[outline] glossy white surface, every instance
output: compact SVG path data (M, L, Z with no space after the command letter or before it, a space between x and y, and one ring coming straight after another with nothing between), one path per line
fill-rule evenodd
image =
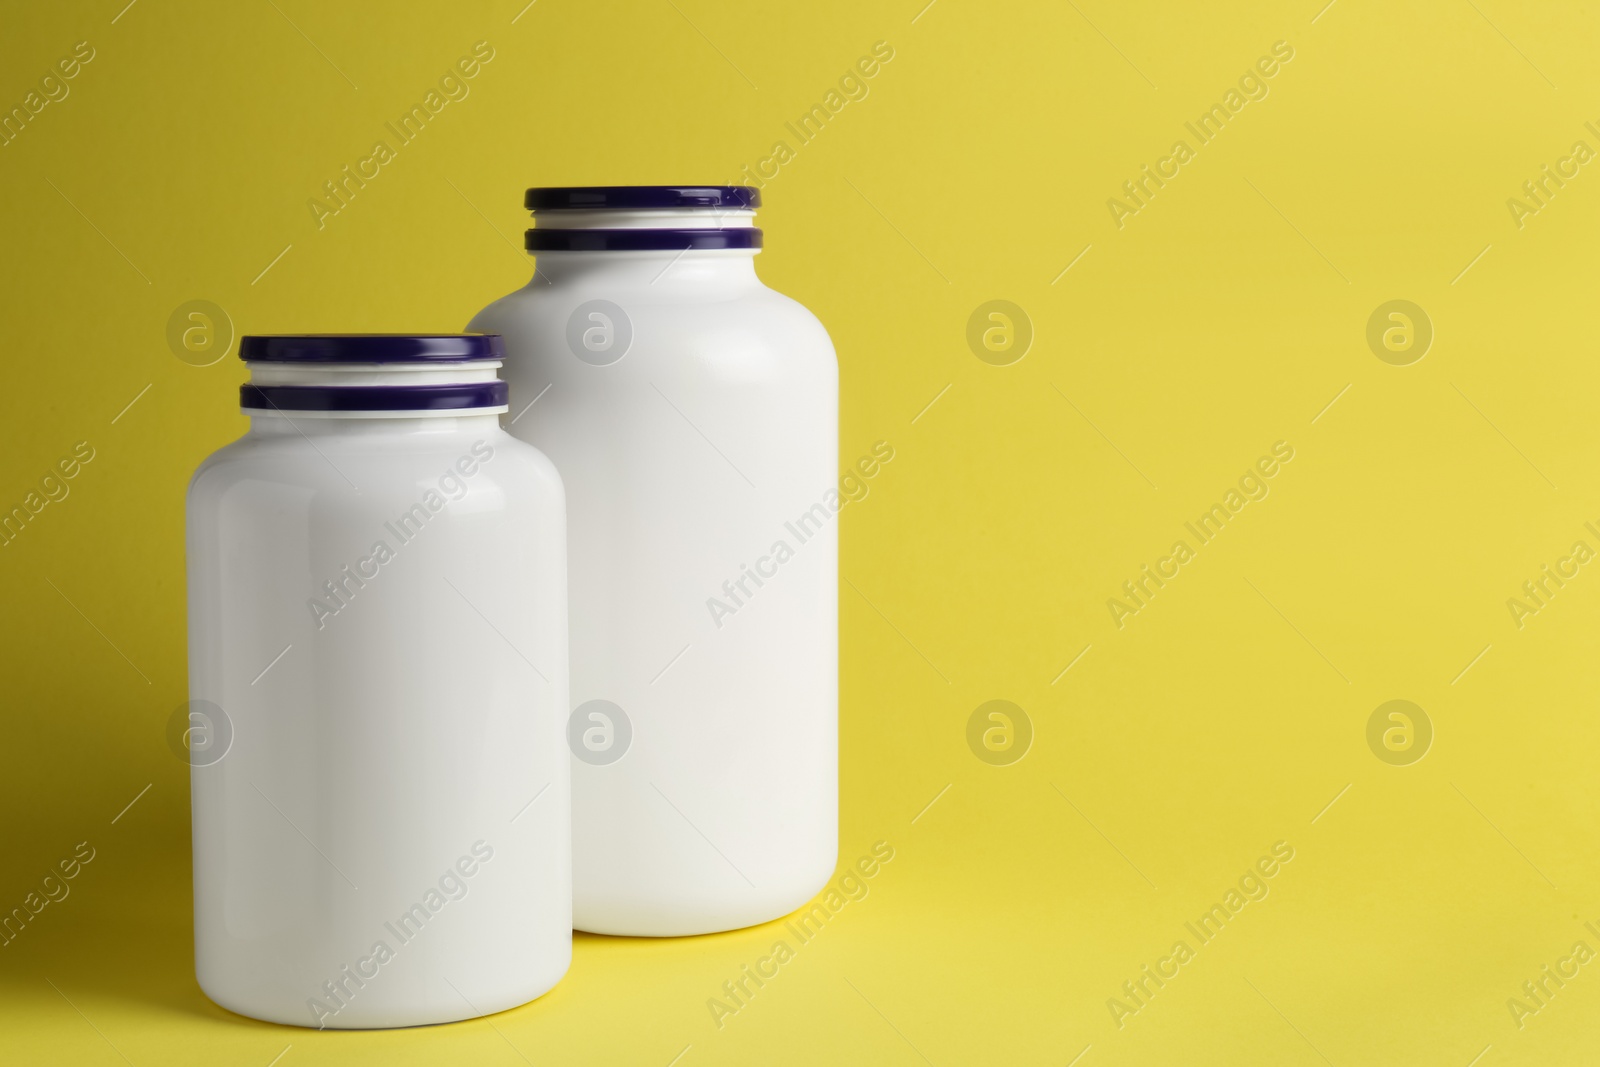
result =
M187 496L191 697L220 706L233 735L225 756L196 758L192 774L197 975L206 995L232 1011L277 1022L343 1028L401 1026L455 1020L503 1010L541 995L563 975L570 961L569 775L564 730L567 701L564 501L560 479L546 457L501 432L494 414L426 418L254 418L248 435L204 461Z
M837 851L837 517L823 501L838 487L838 370L828 335L809 311L759 283L750 251L648 253L541 253L535 280L477 315L470 328L505 334L512 431L551 457L567 483L571 547L573 709L574 921L581 930L612 934L681 935L736 928L774 919L807 901L832 873Z

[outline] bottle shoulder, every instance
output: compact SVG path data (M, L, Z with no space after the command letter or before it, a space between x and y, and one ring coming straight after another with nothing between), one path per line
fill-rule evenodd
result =
M421 434L396 433L318 434L248 433L204 459L189 481L186 497L190 508L244 494L314 497L327 501L346 497L356 507L364 498L374 502L413 491L416 487L440 483L451 495L498 488L560 500L565 492L556 467L542 451L495 426L472 430Z
M830 335L817 316L800 302L755 280L735 286L721 286L691 293L684 287L655 289L647 284L620 284L615 286L543 284L536 281L489 304L470 321L468 330L504 334L514 351L534 344L539 351L569 348L575 315L579 319L576 337L589 322L584 317L598 301L619 308L635 338L646 337L675 344L728 341L742 346L771 348L789 355L810 354L832 361L836 356Z

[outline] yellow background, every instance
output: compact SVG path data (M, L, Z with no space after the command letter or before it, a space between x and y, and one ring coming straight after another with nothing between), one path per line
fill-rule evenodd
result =
M1575 3L1319 1L1212 5L924 1L751 5L695 0L338 6L297 0L9 5L0 34L0 102L13 106L81 39L97 54L0 156L5 364L0 500L9 509L79 440L97 456L0 556L4 693L0 910L10 910L81 840L97 857L0 957L0 1061L22 1063L302 1064L467 1062L1229 1064L1576 1064L1600 1062L1600 966L1588 965L1520 1029L1505 1003L1600 924L1595 634L1600 623L1600 565L1589 564L1519 630L1505 603L1600 521L1594 323L1600 176L1590 163L1519 229L1506 203L1600 124L1595 15ZM764 189L762 277L817 312L838 345L845 461L886 439L897 453L842 521L841 860L889 841L894 862L721 1030L705 1003L780 936L781 926L669 942L579 936L570 976L539 1002L483 1021L388 1033L318 1033L251 1022L209 1004L192 979L187 768L165 744L167 719L185 698L182 495L191 470L239 432L237 359L189 366L165 342L167 318L186 300L215 301L239 332L451 329L527 277L520 194L529 185L727 181L786 141L795 153ZM306 204L481 39L496 56L420 136L319 231ZM1121 630L1105 604L1280 439L1296 457ZM1393 767L1367 747L1367 718L1392 698L1424 708L1436 735L1421 762ZM1025 359L994 367L967 347L968 316L994 298L1023 307L1036 334ZM1421 361L1394 367L1367 347L1367 318L1393 298L1423 307L1436 335ZM968 717L995 698L1024 708L1035 736L1021 761L993 767L967 747ZM1212 143L1198 148L1185 129L1281 39L1295 54ZM1184 930L1279 840L1296 855L1210 945ZM786 129L880 40L895 56L809 145ZM1197 156L1119 230L1105 202L1182 137ZM1182 938L1196 957L1120 1028L1106 1002Z

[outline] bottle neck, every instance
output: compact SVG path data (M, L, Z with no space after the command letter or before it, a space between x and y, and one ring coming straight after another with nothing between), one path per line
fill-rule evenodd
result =
M546 210L535 213L535 228L560 230L619 229L745 229L754 227L754 211L749 209L676 207L672 208L633 209L613 208Z
M250 433L261 437L316 438L336 436L444 435L467 434L489 435L500 432L499 416L495 414L474 414L458 416L430 417L387 416L375 418L329 417L320 413L291 412L286 414L255 414L246 412L250 415Z
M676 286L758 284L753 263L759 248L688 248L688 241L665 249L644 251L611 248L603 251L543 250L536 253L535 284L560 285L603 277L606 284L646 284L658 288ZM755 212L747 208L609 208L544 210L534 212L534 231L752 231L755 226Z
M754 266L756 249L730 250L561 252L543 251L536 254L535 284L563 285L603 278L607 283L635 284L662 287L714 285L759 285Z
M365 387L479 383L497 380L501 360L476 360L469 362L449 362L394 364L373 363L361 364L251 362L246 364L251 374L250 383L258 385L341 386Z
M492 422L507 409L508 386L497 377L500 359L416 360L394 362L328 363L305 360L247 361L252 379L241 387L241 406L255 427L267 428L279 421L292 432L301 433L307 425L335 424L335 432L352 432L339 426L365 423L386 424L387 428L369 432L415 429L412 424L437 423L447 433L459 421L479 416Z

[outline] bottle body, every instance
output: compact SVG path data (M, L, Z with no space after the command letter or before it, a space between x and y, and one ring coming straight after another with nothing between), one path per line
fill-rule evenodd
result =
M563 487L548 459L500 432L494 416L342 420L273 414L201 465L188 491L188 539L191 720L205 723L220 743L203 757L191 750L197 974L207 996L233 1011L285 1024L341 1028L414 1025L472 1017L524 1003L552 986L570 962L568 767L563 733L566 693Z
M736 928L774 919L809 900L834 870L837 847L837 364L827 333L806 309L760 284L748 251L541 253L535 281L480 313L472 326L505 334L512 432L550 456L569 487L572 689L568 738L574 754L574 919L577 929L609 934L680 935Z

